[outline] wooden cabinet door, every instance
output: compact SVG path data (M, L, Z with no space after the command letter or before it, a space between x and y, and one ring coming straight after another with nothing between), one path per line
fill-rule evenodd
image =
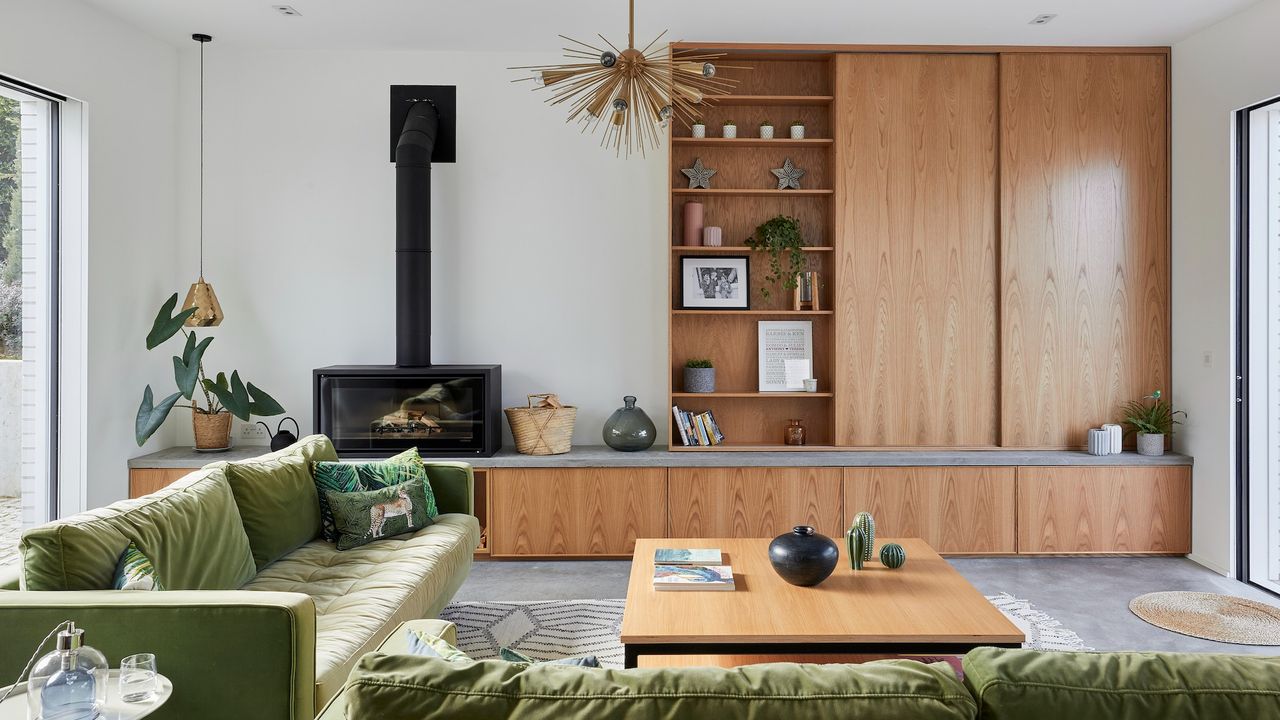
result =
M630 556L636 537L666 537L666 470L642 468L542 469L501 469L489 470L490 539L492 556Z
M1185 554L1191 551L1191 467L1176 467L1022 467L1018 469L1018 492L1019 552L1034 554L1079 553Z
M1015 493L1015 469L1011 467L883 467L879 468L848 468L844 470L845 488L846 524L851 524L854 515L864 509L875 517L877 535L883 537L920 537L940 553L1007 554L1016 552Z
M1021 447L1083 447L1089 428L1116 421L1121 403L1170 386L1170 310L1167 56L1163 55L1052 54L1018 53L1001 55L1002 405L1002 445Z
M129 470L129 498L134 499L155 492L171 484L177 480L201 468L134 468Z
M836 58L837 232L836 314L836 444L848 446L997 446L998 408L997 61L994 55L882 54L842 54Z
M835 538L842 536L841 470L837 468L672 468L669 472L670 537L686 538L717 537L771 538L788 531L796 525L813 525L819 532Z

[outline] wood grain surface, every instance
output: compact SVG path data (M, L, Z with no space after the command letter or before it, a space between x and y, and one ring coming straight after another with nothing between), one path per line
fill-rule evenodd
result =
M1084 553L1119 554L1185 554L1191 551L1191 467L1110 467L1106 468L1020 467L1018 471L1018 545L1020 554L1075 554Z
M491 553L495 557L564 555L569 556L617 556L629 554L637 537L661 537L666 535L666 469L632 468L551 469L502 469L489 470L490 536Z
M878 468L848 468L844 469L846 525L851 525L853 517L859 511L870 511L875 518L877 534L920 537L942 554L1011 554L1016 552L1015 493L1015 469L1011 467L882 467Z
M841 314L837 329L837 444L853 446L992 446L998 443L997 186L997 63L994 56L865 54L837 57L837 190L836 201L837 263L836 306Z
M1013 447L1084 447L1088 428L1117 420L1120 405L1157 389L1170 393L1168 79L1165 55L1008 54L1001 57L1002 301L1002 445Z
M171 484L175 481L199 469L200 468L134 468L129 470L129 498L137 498L157 491Z
M891 571L873 560L861 571L853 572L843 557L832 576L816 587L797 587L784 582L771 568L767 554L769 539L685 538L677 539L643 539L637 542L621 630L623 643L748 642L763 645L788 642L897 643L1004 643L1024 641L1023 633L923 541L916 538L886 539L903 545L909 559L903 568ZM652 589L653 551L661 547L719 547L735 573L735 591L663 592Z
M837 468L741 468L673 468L669 470L668 492L670 512L670 535L685 537L774 537L790 530L797 525L812 525L821 533L837 538L843 534L841 471Z

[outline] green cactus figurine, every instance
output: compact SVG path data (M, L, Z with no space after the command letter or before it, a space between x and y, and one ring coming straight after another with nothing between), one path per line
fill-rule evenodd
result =
M866 539L861 529L855 526L849 529L846 534L846 540L848 555L850 559L852 570L857 571L862 570L864 566L864 553L866 545Z
M853 523L853 527L862 530L864 536L863 559L865 561L873 559L875 547L875 523L872 515L868 512L863 511L858 513L855 517Z
M892 569L897 569L903 566L906 561L906 554L904 548L900 545L896 543L888 543L881 547L879 555L881 563L887 568Z

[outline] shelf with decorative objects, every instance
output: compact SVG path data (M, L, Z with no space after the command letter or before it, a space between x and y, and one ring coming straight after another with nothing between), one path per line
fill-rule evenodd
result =
M718 137L706 138L684 137L676 137L671 139L674 145L687 145L719 147L735 147L748 148L772 146L779 147L823 147L833 145L835 140L828 138L806 138L800 139L778 138L742 137L728 138Z

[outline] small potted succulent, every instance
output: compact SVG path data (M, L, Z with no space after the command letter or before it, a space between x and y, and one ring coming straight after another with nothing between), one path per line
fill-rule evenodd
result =
M770 120L765 120L760 123L760 132L759 137L762 139L774 139L774 127Z
M715 369L710 359L691 359L686 362L684 370L684 391L690 393L715 393Z
M731 120L726 120L723 125L723 137L727 139L733 139L737 137L737 127L735 122Z
M1124 408L1124 422L1135 434L1138 454L1150 456L1159 456L1164 454L1165 446L1165 435L1173 435L1174 425L1180 424L1179 416L1186 417L1186 412L1179 410L1173 410L1170 404L1162 399L1162 390L1157 390L1142 399L1127 403Z
M790 127L790 137L794 140L802 140L805 136L805 124L800 120L794 120Z
M701 139L706 137L706 126L704 122L701 118L696 118L691 126L692 136L694 138Z

